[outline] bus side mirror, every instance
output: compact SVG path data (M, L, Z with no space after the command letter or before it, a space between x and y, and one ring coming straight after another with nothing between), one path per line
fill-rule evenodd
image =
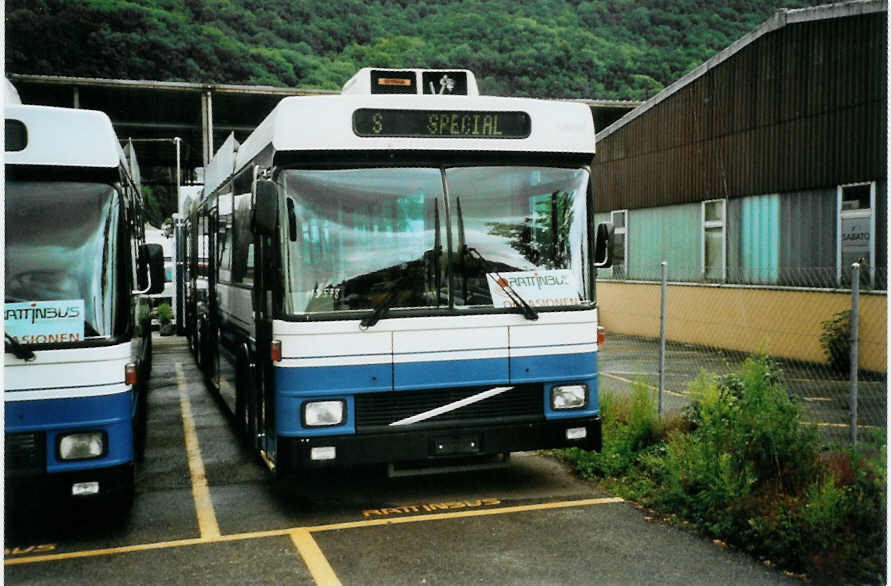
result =
M278 212L278 198L277 189L274 182L267 180L257 180L255 186L255 198L252 222L253 233L261 235L272 235L276 227Z
M163 250L161 244L143 244L139 246L137 264L137 290L132 292L139 295L160 293L164 291L165 283L165 276Z
M611 223L600 223L597 227L595 243L594 260L594 268L608 268L612 266L613 260L613 243L614 225Z

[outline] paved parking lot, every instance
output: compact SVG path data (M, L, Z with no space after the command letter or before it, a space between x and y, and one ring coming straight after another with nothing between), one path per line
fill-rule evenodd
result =
M147 456L137 467L137 493L133 508L125 518L111 518L100 509L31 507L27 514L7 510L4 577L7 584L402 584L777 584L797 582L736 552L727 552L711 542L647 518L647 513L578 479L558 461L533 453L516 454L506 469L390 479L379 469L362 469L301 479L271 481L264 467L238 445L228 421L203 384L182 338L156 338L150 402Z

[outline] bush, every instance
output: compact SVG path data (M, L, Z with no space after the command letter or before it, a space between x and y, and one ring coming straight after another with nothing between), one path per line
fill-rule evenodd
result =
M626 498L639 501L669 517L689 522L702 531L790 571L807 572L812 579L863 583L884 582L885 564L885 439L882 433L865 439L858 447L820 453L815 427L805 423L798 408L780 384L776 363L764 357L749 358L736 372L720 378L703 372L688 388L694 399L681 426L659 424L645 386L635 385L630 401L604 400L604 446L601 455L569 450L566 455L583 475L604 477L607 488Z
M171 323L173 319L173 311L170 305L166 302L159 305L157 309L157 315L159 322L162 326L167 325Z
M850 347L851 325L851 310L844 310L834 315L831 319L822 322L822 328L823 332L820 337L820 341L829 366L838 373L850 373Z

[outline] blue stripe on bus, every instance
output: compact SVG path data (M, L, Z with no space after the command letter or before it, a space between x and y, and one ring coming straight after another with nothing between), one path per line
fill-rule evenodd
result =
M595 376L597 372L597 353L592 352L587 353L535 356L510 358L510 383L516 383L570 381L589 378Z
M309 395L329 395L333 392L346 392L350 393L392 391L393 379L393 366L389 363L384 364L306 367L279 367L275 369L276 388L279 393Z
M46 433L46 454L47 472L51 473L116 466L133 460L133 443L131 409L131 392L103 396L9 402L5 403L5 433L32 431L42 431ZM104 457L91 460L62 462L57 459L56 448L58 435L80 431L106 431L108 440L108 451Z
M508 358L493 358L491 359L480 359L399 363L394 364L394 389L398 391L405 390L416 390L455 387L508 384Z
M408 363L314 367L276 367L276 387L279 393L322 396L334 393L357 393L396 390L417 390L463 386L494 385L513 383L570 381L591 378L597 374L597 353L569 354L506 358L412 362Z

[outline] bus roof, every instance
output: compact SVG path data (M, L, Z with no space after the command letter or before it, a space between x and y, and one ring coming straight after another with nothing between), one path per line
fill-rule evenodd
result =
M274 152L291 151L400 150L565 153L594 154L594 128L591 110L583 103L538 100L523 98L415 95L335 95L331 96L296 96L283 99L238 149L236 169L241 169L260 153L271 146ZM498 135L492 132L480 132L486 115L511 113L514 130ZM378 113L399 121L399 129L375 135L373 121ZM427 123L436 126L434 134L421 130ZM520 120L525 117L525 127Z
M235 170L236 162L236 158L239 148L239 144L233 133L230 133L211 160L205 167L204 172L204 182L203 191L207 194L211 193L231 175Z
M128 166L108 115L98 111L29 105L7 105L4 109L7 133L12 127L17 129L14 137L8 136L6 140L5 165L40 165L78 167L114 168L122 164Z

